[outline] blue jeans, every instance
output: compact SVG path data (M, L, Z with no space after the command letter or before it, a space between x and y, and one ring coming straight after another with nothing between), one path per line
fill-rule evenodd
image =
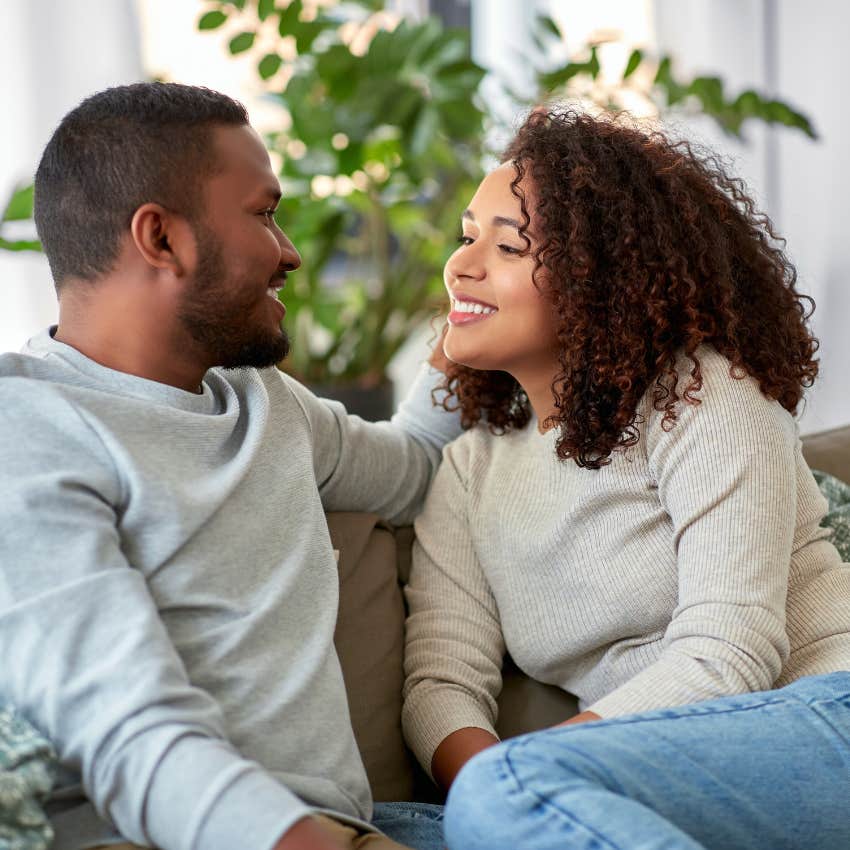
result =
M608 720L551 729L511 739L476 756L461 771L451 789L445 811L445 830L449 850L704 850L840 850L850 847L850 671L801 679L780 690L742 695Z
M394 802L390 803L375 803L372 824L393 840L416 850L444 850L445 844L443 837L442 820L443 807L433 804L410 802Z

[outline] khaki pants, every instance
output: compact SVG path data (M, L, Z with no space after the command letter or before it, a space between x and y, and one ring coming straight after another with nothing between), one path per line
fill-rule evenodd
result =
M363 833L351 826L322 815L316 815L315 819L320 822L333 836L340 845L348 850L409 850L406 846L398 843L381 834L375 833ZM106 845L92 850L147 850L131 843L122 843L124 844Z

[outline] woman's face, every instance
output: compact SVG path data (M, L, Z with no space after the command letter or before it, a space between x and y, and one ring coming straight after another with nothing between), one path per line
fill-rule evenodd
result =
M533 191L525 179L520 185L532 220L525 234L531 239L531 250L518 231L523 218L519 199L510 190L517 173L512 164L506 162L483 180L463 215L461 244L449 259L444 269L444 279L451 301L444 351L449 360L477 369L507 371L524 386L542 377L548 381L557 369L556 346L556 319L552 305L531 279L535 264L532 252L535 240L534 202Z

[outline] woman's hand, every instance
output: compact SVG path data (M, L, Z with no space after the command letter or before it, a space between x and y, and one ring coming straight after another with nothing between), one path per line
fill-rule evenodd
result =
M448 791L457 774L466 762L479 752L495 744L499 743L499 739L489 732L483 729L474 727L467 727L458 730L449 735L439 744L432 758L431 769L434 779L444 790Z
M563 726L595 721L598 720L602 720L603 718L597 714L591 711L584 711L559 724L556 724L555 728Z

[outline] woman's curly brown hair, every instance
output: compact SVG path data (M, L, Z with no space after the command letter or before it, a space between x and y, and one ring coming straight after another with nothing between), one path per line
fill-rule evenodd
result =
M551 299L558 318L559 372L552 383L556 413L545 422L560 428L557 457L594 469L610 462L611 453L633 445L639 440L637 404L651 386L654 409L664 411L662 427L674 427L679 400L696 405L703 380L696 347L708 343L732 362L732 377L752 376L765 394L793 413L817 374L817 341L806 326L815 302L796 291L796 274L768 217L757 210L742 181L729 175L718 158L660 132L639 130L622 119L596 117L568 110L532 112L502 157L518 170L511 188L522 204L523 236L534 216L536 281ZM526 426L532 412L517 380L503 372L486 372L450 363L443 386L445 407L460 408L464 428L485 419L496 432ZM691 359L690 379L680 392L674 363L683 350ZM530 213L520 183L527 176L534 189L534 207Z

